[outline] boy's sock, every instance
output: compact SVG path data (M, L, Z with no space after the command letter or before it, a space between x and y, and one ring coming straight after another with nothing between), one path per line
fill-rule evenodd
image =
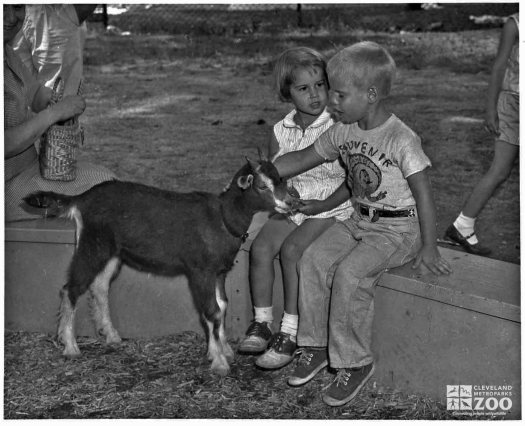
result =
M289 314L286 312L284 312L281 324L281 332L289 334L291 336L291 340L295 342L297 334L298 326L298 315Z
M472 235L472 236L466 239L469 244L477 244L478 240L474 232L474 229L476 218L471 218L463 215L462 211L455 221L454 225L459 232L465 237Z
M270 330L273 320L273 306L268 306L270 307L254 307L255 317L255 321L258 322L262 323L266 322L270 326Z

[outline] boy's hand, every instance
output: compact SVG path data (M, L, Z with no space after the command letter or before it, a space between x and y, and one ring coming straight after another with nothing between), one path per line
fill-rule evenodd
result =
M423 246L416 258L412 267L413 270L419 267L422 262L430 271L436 275L448 274L452 272L452 270L450 266L446 260L442 258L436 246Z

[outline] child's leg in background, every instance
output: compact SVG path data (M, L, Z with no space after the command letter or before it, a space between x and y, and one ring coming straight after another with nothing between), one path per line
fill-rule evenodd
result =
M446 230L446 237L461 244L466 250L474 254L485 255L489 254L492 250L479 244L475 231L475 221L497 188L508 178L519 152L519 99L512 94L502 93L498 99L499 135L495 143L495 148L493 160L489 169L477 184L470 195L461 212L452 225Z
M305 221L286 238L280 250L280 260L283 277L284 295L284 312L279 332L273 337L266 352L256 360L256 364L261 367L271 369L280 368L292 361L296 351L296 338L299 319L297 309L298 287L299 283L298 274L298 263L304 250L318 237L336 222L334 218L322 219L312 219Z
M472 218L476 218L492 195L498 186L506 180L510 173L516 158L519 152L519 146L500 141L496 141L493 161L488 171L477 184L461 212L466 216Z
M272 334L273 310L273 288L275 275L274 270L274 259L279 252L283 242L290 233L297 228L295 224L282 215L274 215L266 222L253 242L250 251L250 262L249 273L250 287L255 315L254 320L248 329L245 337L239 346L239 352L259 353L265 350Z

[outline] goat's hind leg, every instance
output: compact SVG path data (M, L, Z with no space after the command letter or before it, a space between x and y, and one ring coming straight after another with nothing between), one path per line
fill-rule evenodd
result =
M120 260L116 257L109 260L103 270L98 274L89 288L91 296L91 309L97 332L105 336L107 344L120 343L121 339L118 332L114 327L111 320L109 306L109 289L111 281L117 274L120 268Z
M79 296L75 295L71 296L69 290L70 286L68 282L63 288L60 293L61 300L59 312L58 337L59 342L63 343L65 347L63 353L63 355L69 358L80 356L80 351L77 344L75 334L74 325L76 309L76 302Z

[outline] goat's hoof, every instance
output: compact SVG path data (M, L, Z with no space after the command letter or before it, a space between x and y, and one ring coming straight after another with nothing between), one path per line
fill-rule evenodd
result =
M119 344L123 341L122 340L118 335L116 336L107 336L106 339L106 344Z
M80 357L81 354L79 349L77 348L75 349L65 349L63 352L63 356L67 358L68 359L74 359Z
M226 366L223 365L219 366L212 366L211 369L212 372L222 377L224 377L228 375L230 370L229 366Z

